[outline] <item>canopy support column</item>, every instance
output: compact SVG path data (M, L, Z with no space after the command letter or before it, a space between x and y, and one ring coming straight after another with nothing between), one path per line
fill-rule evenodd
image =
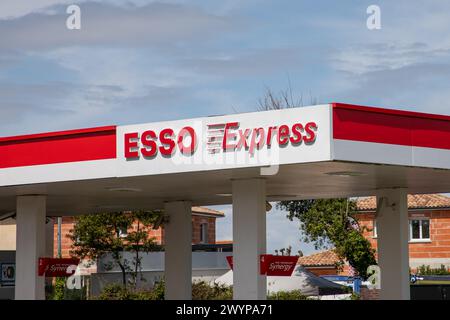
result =
M265 179L255 178L252 179L232 180L233 222L233 298L236 300L246 299L255 300L262 300L266 299L267 292L266 275L260 275L260 255L266 253L266 202Z
M168 223L164 225L165 239L165 300L188 300L192 299L192 209L192 205L190 201L176 201L174 202L169 202L165 204L165 213L169 218Z
M377 215L376 220L377 228L378 262L381 273L381 284L380 299L384 300L389 299L410 300L409 259L409 250L408 246L409 238L409 228L407 194L407 189L386 189L378 191L377 198Z

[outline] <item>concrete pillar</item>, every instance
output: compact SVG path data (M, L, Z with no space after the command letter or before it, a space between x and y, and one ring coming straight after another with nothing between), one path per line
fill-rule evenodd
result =
M232 185L233 217L233 298L236 300L246 299L253 300L262 300L266 299L267 292L266 275L260 275L260 255L266 253L266 208L265 203L266 199L265 184L265 180L257 178L252 179L233 180Z
M376 216L377 230L378 262L381 272L380 285L381 283L380 299L384 300L388 299L390 300L394 299L409 300L410 296L409 269L409 252L408 248L409 236L408 218L407 189L387 189L385 190L380 190L377 195L377 218Z
M165 204L165 214L169 216L169 221L164 225L165 237L165 300L190 300L192 297L192 214L191 210L192 204L188 201L176 201L174 202L169 202Z
M46 217L46 196L36 195L30 196L17 196L16 219L17 228L16 235L16 265L15 300L45 300L45 278L42 276L38 276L38 258L45 256L46 252L45 241L46 236L45 233L46 229L45 225Z

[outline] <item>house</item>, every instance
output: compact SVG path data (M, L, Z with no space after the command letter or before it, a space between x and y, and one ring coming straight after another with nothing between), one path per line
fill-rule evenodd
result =
M349 265L346 262L342 267L338 267L339 259L336 253L332 250L328 250L320 252L314 253L310 255L299 257L297 264L303 266L307 270L318 276L329 275L347 275L351 273Z
M192 207L192 245L211 245L216 243L216 219L224 217L223 213L219 211L203 207ZM0 221L0 251L15 251L16 247L16 227L14 215ZM61 253L62 257L70 257L70 253L72 242L68 236L74 225L74 217L62 217L61 232ZM50 230L50 237L53 228L53 256L57 257L58 249L58 227L56 218L49 218L47 224ZM150 236L155 238L157 244L164 245L164 226L154 230L150 230Z
M450 269L450 197L442 194L423 194L419 195L408 195L409 227L409 256L410 266L413 271L423 264L432 268L438 268L443 265ZM345 263L342 270L338 269L336 265L339 261L337 255L331 250L327 250L299 258L298 263L317 275L351 275L351 268ZM376 197L365 197L357 199L358 220L360 227L365 227L363 233L366 239L368 239L374 249L377 249L376 204Z
M192 209L192 244L196 245L201 244L216 244L216 219L224 217L222 212L208 208L202 207L194 207ZM74 225L74 217L62 217L61 234L61 257L69 257L72 244L71 239L67 237ZM149 231L149 236L155 239L156 243L162 245L164 244L164 227L157 228L159 229ZM55 219L54 232L54 256L58 256L58 226Z
M433 268L439 268L442 264L449 268L450 266L450 197L442 194L423 194L421 195L408 195L409 227L409 250L410 266L413 270L422 265L428 265ZM375 197L358 198L357 207L359 212L358 219L360 226L367 226L364 235L370 242L373 248L377 249L376 205Z

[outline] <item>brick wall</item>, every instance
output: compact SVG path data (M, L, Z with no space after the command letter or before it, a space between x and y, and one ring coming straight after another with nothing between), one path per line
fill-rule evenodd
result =
M201 225L203 224L207 224L207 239L206 243L213 244L215 244L216 237L215 232L216 232L215 227L215 222L216 218L211 217L199 216L193 216L192 221L192 240L193 244L197 244L201 243Z
M62 221L61 230L61 253L62 257L70 257L70 253L72 242L68 237L69 234L71 229L73 229L74 222L74 218L72 217L63 217ZM58 230L57 219L55 219L54 230L54 257L57 257L58 252L58 247L57 243L58 239Z
M216 234L216 217L209 217L193 215L192 220L192 244L200 244L200 225L206 222L208 231L208 239L207 243L211 244L215 244ZM72 244L72 242L68 236L70 232L74 225L74 217L63 217L61 231L62 229L61 244L61 249L62 257L69 257ZM160 228L156 230L150 229L149 232L149 236L155 238L155 240L159 245L164 243L164 228ZM57 223L55 218L54 233L54 256L57 257ZM135 228L138 226L134 225L133 227Z
M360 299L363 300L379 300L380 289L369 289L366 287L362 286L361 288L360 295Z
M425 242L417 243L411 242L409 245L409 255L411 259L448 258L450 259L450 210L430 210L426 211L409 211L409 217L413 219L415 217L426 217L430 218L430 242ZM373 228L374 213L366 213L357 215L361 226L366 226L371 229ZM372 244L373 248L377 249L377 242L373 235L373 231L367 231L363 234Z

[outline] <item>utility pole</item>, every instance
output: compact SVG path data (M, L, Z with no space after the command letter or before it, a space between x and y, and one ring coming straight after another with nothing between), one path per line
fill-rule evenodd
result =
M61 242L62 236L62 217L58 217L57 220L57 256L58 258L62 258Z

